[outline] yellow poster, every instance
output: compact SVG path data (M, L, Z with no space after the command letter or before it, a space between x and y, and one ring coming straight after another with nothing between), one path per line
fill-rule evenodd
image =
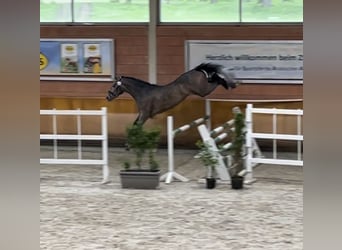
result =
M78 51L77 44L71 44L67 43L69 44L61 44L61 72L64 73L78 73Z
M101 58L101 49L100 44L97 44L94 43L90 44L84 44L84 61L83 72L86 73L90 73L97 74L102 73Z

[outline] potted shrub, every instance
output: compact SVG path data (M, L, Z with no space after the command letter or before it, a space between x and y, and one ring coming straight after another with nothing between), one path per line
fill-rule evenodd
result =
M206 184L207 189L212 189L216 187L215 167L218 163L218 155L211 148L210 144L201 141L197 141L196 144L200 151L199 154L197 154L196 158L199 158L203 164L207 169Z
M231 177L231 185L233 189L242 189L243 187L244 177L247 173L245 169L245 133L246 135L245 126L245 121L244 116L242 112L234 112L234 129L232 129L232 144L229 150L232 157L232 164L229 168L229 173Z
M158 188L159 184L160 173L159 166L155 159L155 154L158 143L160 136L160 130L149 130L151 131L144 130L142 124L134 124L126 129L127 137L127 143L130 150L135 155L134 160L134 168L129 160L124 162L124 169L120 171L120 175L121 183L123 188L153 189Z

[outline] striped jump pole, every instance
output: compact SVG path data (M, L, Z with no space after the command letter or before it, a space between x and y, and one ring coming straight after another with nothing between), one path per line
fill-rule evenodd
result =
M221 133L225 130L225 129L230 128L230 131L234 131L235 130L234 125L234 119L232 119L228 121L219 126L214 129L210 131L210 135L214 140L217 143L221 142L224 139L228 136L228 132ZM221 146L221 151L228 150L232 145L231 141ZM235 107L231 110L234 114L239 113L241 113L241 109L239 107Z
M168 152L168 172L166 173L160 177L160 181L166 180L165 181L165 183L170 184L173 178L175 178L184 182L189 181L187 178L181 175L174 171L174 137L178 134L187 130L195 126L197 126L209 119L209 115L202 118L197 119L191 122L176 129L173 128L174 126L173 116L168 116L167 119L167 130Z
M228 136L228 132L221 133L229 127L232 130L234 130L234 126L233 128L234 123L234 119L232 119L228 121L219 126L214 129L210 131L210 136L214 139L215 143L219 143L220 142ZM227 150L231 147L232 143L230 142L227 143L221 146L220 151Z
M219 150L215 141L210 135L210 130L209 132L207 128L203 123L201 126L200 124L197 128L201 136L203 142L209 144L212 150L212 153L218 156L218 163L216 167L215 168L217 173L219 177L222 181L230 181L230 176L223 158L219 151Z
M227 137L229 133L228 132L224 132L223 134L223 131L229 127L230 127L231 130L234 130L234 126L233 128L234 123L234 119L232 119L228 121L217 127L209 132L208 126L207 129L210 136L214 141L215 143L219 143L220 142ZM219 147L221 148L217 149L221 152L229 149L232 145L231 141ZM197 155L196 156L197 158Z
M215 142L217 143L221 141L228 136L228 133L226 132L222 133L225 129L230 128L233 132L234 130L234 119L232 119L228 121L219 126L214 129L210 131L210 136L214 138ZM233 113L240 113L241 111L239 107L234 107L233 109ZM210 130L210 128L207 129Z
M219 155L219 163L216 169L218 175L220 179L226 181L230 180L230 177L227 168L231 167L232 163L232 157L230 153L226 154L221 154L225 151L229 150L232 146L232 142L228 142L222 145L222 141L227 138L230 132L234 132L235 129L234 124L234 119L230 119L232 120L227 121L221 125L210 131L205 125L198 126L198 130L202 138L202 141L209 143L212 147L214 153ZM260 150L256 142L253 137L251 144L251 148L252 152L262 157ZM241 113L240 107L234 107L232 110L234 114ZM218 143L221 143L219 147Z
M228 127L232 127L234 124L234 119L231 119L220 126L216 128L211 131L210 130L210 135L212 136L220 133L225 129Z

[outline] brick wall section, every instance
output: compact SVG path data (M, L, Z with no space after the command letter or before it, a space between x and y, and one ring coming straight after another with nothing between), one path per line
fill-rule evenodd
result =
M299 40L303 39L303 25L245 25L241 26L217 25L162 25L157 27L157 80L159 84L165 84L173 80L185 71L184 44L186 40ZM143 25L111 26L40 26L41 38L110 38L115 39L115 65L117 74L133 76L144 80L148 80L148 27ZM210 97L214 98L237 99L275 99L302 98L303 90L303 85L293 85L245 84L232 91L227 91L222 88L217 88ZM63 82L41 81L41 97L58 97L103 98L103 92L105 94L112 83L92 82ZM127 94L122 97L127 99Z
M184 45L186 40L293 40L302 40L302 26L292 26L282 25L274 26L262 25L232 26L224 25L204 26L162 25L157 27L157 80L159 84L165 84L173 80L185 71ZM129 95L125 94L114 102L107 102L104 97L112 83L94 82L86 82L40 81L41 109L55 108L60 109L98 109L104 106L108 108L109 137L112 142L123 145L125 141L125 129L127 125L132 123L136 116L136 106ZM145 25L107 26L40 26L41 38L108 38L115 39L115 60L116 74L133 76L148 81L148 27ZM220 86L208 97L214 98L235 99L285 99L302 98L303 85L293 85L245 84L233 90L228 91ZM147 121L146 126L157 126L162 128L162 143L166 143L166 128L165 123L167 115L173 115L175 119L175 127L183 125L202 116L204 112L204 101L198 97L192 97L170 110ZM221 124L232 116L231 107L238 105L244 108L245 102L233 102L212 103L212 118L213 126ZM175 140L176 144L193 146L199 138L195 128L186 132ZM271 107L288 108L302 108L302 102L296 103L272 103ZM98 122L94 120L89 123L89 133L97 132L94 127ZM50 129L49 124L42 120L40 130L44 131ZM68 120L60 125L66 129L71 129L72 125ZM292 126L285 125L286 129L293 129ZM267 104L262 102L263 107Z

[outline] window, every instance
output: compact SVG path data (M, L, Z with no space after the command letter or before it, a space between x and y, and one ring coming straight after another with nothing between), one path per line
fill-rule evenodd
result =
M244 22L303 22L303 0L242 0L242 12L241 21Z
M303 0L159 0L159 13L161 23L198 23L202 22L209 23L249 23L247 22L262 23L303 22ZM149 0L40 0L40 22L54 23L65 22L90 23L122 23L139 22L144 23L149 22ZM150 3L158 4L158 0L155 0Z
M72 21L71 16L72 18L72 9L71 0L41 0L40 3L40 22L70 22Z
M239 0L176 0L162 0L161 3L160 14L160 18L161 22L239 22Z
M41 0L40 5L40 22L79 22L84 23L109 22L119 22L123 23L136 22L149 22L149 0Z
M282 22L303 22L303 0L160 0L160 22L205 22L209 23L214 22L261 22L265 23Z

